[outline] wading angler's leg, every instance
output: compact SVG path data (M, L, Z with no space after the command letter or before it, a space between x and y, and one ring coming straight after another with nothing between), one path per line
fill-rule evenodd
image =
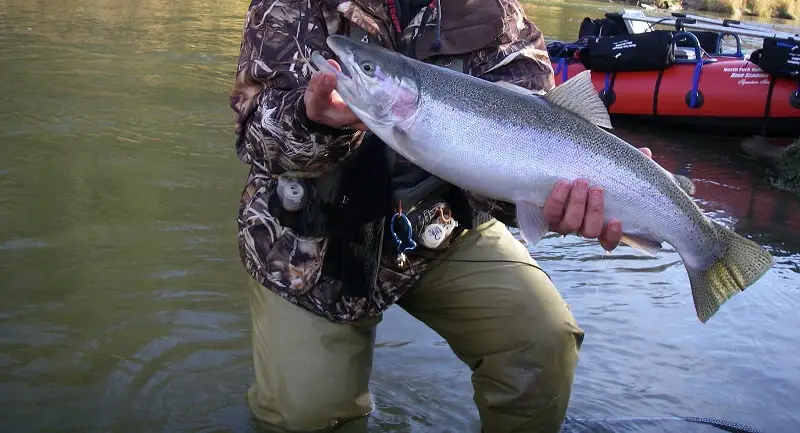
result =
M373 319L368 323L353 325L336 324L292 304L251 280L251 308L253 353L255 381L248 393L248 403L253 415L269 427L280 427L280 431L300 432L321 431L337 424L365 416L373 409L372 396L368 388L371 373L376 326L380 319Z
M400 305L446 339L456 355L471 368L475 400L485 432L494 433L526 432L557 433L566 413L583 333L576 323L565 302L544 272L537 268L525 247L513 237L503 224L493 220L455 240L447 256L431 268L402 300Z

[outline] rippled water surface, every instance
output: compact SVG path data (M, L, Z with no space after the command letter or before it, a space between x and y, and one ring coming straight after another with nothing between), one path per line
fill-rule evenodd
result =
M57 2L0 1L0 288L0 430L11 432L58 431L252 431L254 427L243 401L251 376L246 275L239 262L235 242L235 212L246 169L234 156L229 96L246 2L228 0L169 2L162 0L64 0ZM669 250L649 259L624 246L609 256L594 242L573 237L545 239L532 253L549 271L586 333L569 414L578 418L685 416L709 416L750 424L771 432L795 432L800 421L800 343L795 336L800 325L800 207L797 196L772 190L763 179L763 168L736 152L736 142L634 126L616 130L636 144L649 145L665 168L691 176L698 184L697 200L709 215L768 246L779 263L756 286L733 299L705 326L695 319L686 273L675 253ZM398 308L391 309L380 328L373 384L378 404L371 430L380 432L479 431L467 370L438 336ZM571 39L585 14L597 16L610 5L549 2L525 6L548 37Z

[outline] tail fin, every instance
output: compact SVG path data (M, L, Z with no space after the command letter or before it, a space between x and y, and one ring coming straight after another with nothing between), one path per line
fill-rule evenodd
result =
M695 269L687 268L697 315L700 321L704 323L711 318L728 299L747 288L763 276L774 265L774 260L770 253L756 243L741 236L718 223L712 222L717 232L717 238L721 245L721 256L713 263L705 269Z

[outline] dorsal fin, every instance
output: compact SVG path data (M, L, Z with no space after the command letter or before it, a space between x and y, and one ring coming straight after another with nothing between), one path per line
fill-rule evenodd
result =
M590 70L586 70L578 74L546 93L544 97L547 101L559 107L569 111L589 122L595 125L608 129L612 129L610 117L606 108L592 82Z

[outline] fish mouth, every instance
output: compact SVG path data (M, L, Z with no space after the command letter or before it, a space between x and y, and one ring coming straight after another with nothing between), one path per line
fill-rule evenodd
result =
M353 52L349 48L352 43L348 38L340 35L333 35L326 38L326 44L340 60L339 64L342 69L342 73L346 76L352 78L352 74L347 65L349 58L353 57Z
M337 79L344 77L350 78L345 66L340 64L341 69L342 67L342 72L339 71L325 59L325 57L317 51L314 51L311 55L310 60L311 64L320 72L325 73L329 73L335 75Z
M346 55L349 51L344 43L350 43L350 41L341 36L336 35L328 37L326 41L336 57L340 59L338 63L341 69L341 72L331 65L319 51L314 51L309 58L310 62L319 72L332 74L336 76L337 80L345 77L351 79L353 78L352 74L347 65L347 59ZM340 40L340 38L345 40Z
M355 69L351 71L347 66L353 64L355 56L354 51L353 42L345 37L336 35L328 37L326 41L333 53L337 57L341 71L329 63L323 55L317 51L313 52L309 60L313 66L317 68L319 72L324 73L333 74L337 78L336 90L352 109L354 109L354 105L366 99L365 96L368 91L366 88L363 77L359 75L359 71L357 66L353 66Z
M335 35L327 38L326 42L334 53L334 55L340 59L338 63L341 69L341 72L329 63L327 61L323 55L316 51L311 54L310 61L313 66L317 68L319 72L335 74L338 79L344 77L352 79L353 77L348 67L348 61L347 53L353 58L351 50L348 50L346 44L351 43L344 36Z

